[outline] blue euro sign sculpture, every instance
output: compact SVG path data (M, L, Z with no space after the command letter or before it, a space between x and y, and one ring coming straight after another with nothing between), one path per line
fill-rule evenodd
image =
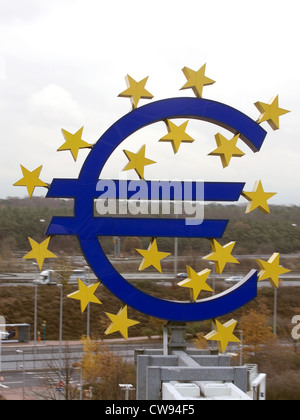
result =
M146 126L169 119L184 118L201 120L221 126L235 134L240 133L240 138L255 152L259 151L267 134L255 121L232 107L213 101L200 98L175 98L155 102L134 110L112 125L100 138L84 162L78 179L54 179L46 197L59 198L74 198L74 217L54 217L47 230L47 235L76 235L79 240L84 256L98 278L112 293L129 306L150 316L172 321L190 322L217 318L233 311L246 304L257 296L257 271L253 270L238 284L229 290L215 296L195 302L177 302L154 297L142 292L126 281L112 265L105 254L99 241L98 236L182 237L195 238L222 238L229 220L205 220L197 226L188 226L183 219L157 219L94 217L94 200L98 197L97 186L102 169L113 152L126 138ZM204 182L204 201L237 201L242 193L245 183ZM125 181L116 181L117 198L130 198L121 196L120 183ZM192 188L191 200L197 200L195 188ZM144 199L151 198L145 195Z

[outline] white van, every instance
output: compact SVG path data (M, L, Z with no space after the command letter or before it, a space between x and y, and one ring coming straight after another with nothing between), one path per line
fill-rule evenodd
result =
M50 270L46 270L41 272L35 282L40 285L55 285L59 283L60 283L59 276L60 272L58 271ZM68 280L68 284L77 284L78 278L80 278L84 283L86 279L86 275L85 270L74 270L70 276Z

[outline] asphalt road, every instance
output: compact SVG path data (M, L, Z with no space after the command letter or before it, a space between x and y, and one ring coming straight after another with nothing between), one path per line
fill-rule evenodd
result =
M32 273L0 273L0 287L6 287L10 286L14 287L22 285L24 286L33 287L36 274ZM129 281L136 280L148 280L153 281L172 282L174 279L174 275L169 273L165 274L155 273L142 273L122 273L125 279ZM290 273L282 276L283 281L281 286L296 287L300 287L300 273L294 273ZM218 273L215 277L216 281L223 280L231 275L225 274L218 275ZM268 287L269 281L259 283L259 287ZM96 277L92 277L91 280L96 280ZM178 282L183 279L176 279Z
M34 345L28 344L5 345L3 342L2 349L2 371L0 374L0 394L6 395L6 393L13 395L15 389L20 400L22 397L23 383L25 387L25 393L28 393L30 388L37 388L45 386L45 383L51 381L59 387L59 375L57 367L58 366L59 348L59 344L41 345L37 345L37 354L36 359L42 363L37 362L36 366L44 365L45 369L33 369L34 351ZM162 342L148 342L148 340L143 342L135 341L114 343L114 340L107 340L106 344L108 345L109 349L117 355L122 356L125 360L134 362L134 350L144 348L162 348ZM82 355L83 346L77 342L75 344L70 343L65 347L63 347L63 358L66 350L72 364L76 363L81 359ZM76 385L80 383L80 371L73 369L71 373L71 383ZM15 351L21 349L24 353L25 364L24 362L25 371L23 376L23 355ZM54 368L49 368L50 364L49 359L54 360L53 364Z
M40 371L25 371L25 388L37 388L42 387L46 380L50 380L54 383L57 382L57 386L59 386L59 378L56 372L42 370ZM23 387L23 374L22 369L18 371L9 371L0 374L5 378L5 382L0 383L0 394L3 389L18 389ZM78 371L74 370L71 375L70 383L79 384L80 380L80 374Z

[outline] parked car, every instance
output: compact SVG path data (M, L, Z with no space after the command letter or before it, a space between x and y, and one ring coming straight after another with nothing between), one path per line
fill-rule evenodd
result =
M244 279L242 276L234 276L230 277L223 280L227 283L238 283Z
M187 279L188 277L186 273L178 273L177 276L178 279Z

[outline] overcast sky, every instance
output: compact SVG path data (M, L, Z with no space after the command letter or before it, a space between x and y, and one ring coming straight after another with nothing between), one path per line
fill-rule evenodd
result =
M11 185L22 177L20 163L31 171L43 164L42 179L49 183L55 178L77 177L88 150L81 151L75 164L69 152L55 152L64 143L61 128L74 133L84 125L83 139L93 144L116 121L130 111L130 99L118 98L118 94L126 89L125 76L128 74L138 81L150 75L146 88L154 95L154 100L173 97L194 96L192 90L178 91L187 82L181 69L186 66L197 71L206 62L206 75L216 81L215 85L204 88L203 97L231 105L256 120L260 114L253 104L258 101L268 102L278 93L280 107L293 111L280 119L281 129L274 132L267 123L261 124L269 133L261 152L254 154L241 140L237 145L247 154L242 158L233 158L229 167L223 170L219 157L206 156L216 148L214 135L220 132L229 138L228 132L208 123L191 121L186 131L197 140L192 144L183 144L175 157L170 144L157 141L167 133L163 122L145 129L128 139L111 157L102 176L118 178L127 161L122 149L136 152L143 144L147 144L146 156L158 163L145 169L145 178L242 181L247 182L247 191L252 190L256 181L261 179L266 191L279 193L268 203L300 205L300 116L299 3L295 0L226 0L185 0L152 0L147 2L140 0L0 0L0 117L1 153L0 198L26 195L26 189ZM37 189L35 195L44 195L45 189ZM141 100L140 105L146 104L147 100Z

